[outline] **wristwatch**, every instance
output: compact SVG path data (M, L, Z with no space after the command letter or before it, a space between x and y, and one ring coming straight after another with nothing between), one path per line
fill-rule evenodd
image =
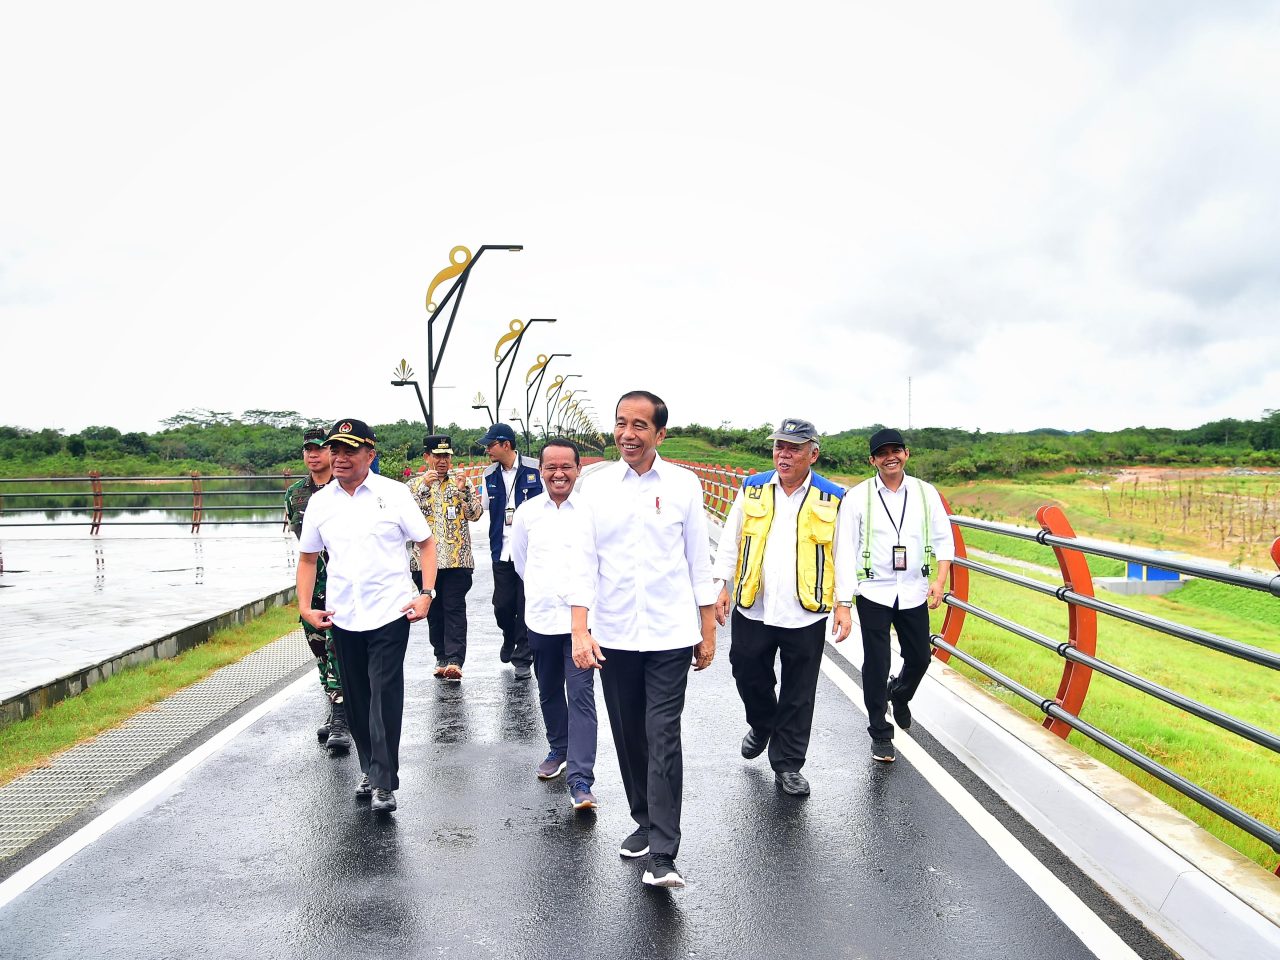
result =
M836 602L838 606L847 608L851 608L853 605L853 601L837 600Z
M436 595L436 590L433 588L427 588L422 590L421 595L427 597L431 599L435 599Z

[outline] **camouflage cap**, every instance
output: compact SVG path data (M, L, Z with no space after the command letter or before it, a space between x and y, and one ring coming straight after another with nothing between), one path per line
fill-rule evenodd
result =
M313 446L324 447L327 435L327 431L321 428L312 428L305 431L303 439L303 447Z

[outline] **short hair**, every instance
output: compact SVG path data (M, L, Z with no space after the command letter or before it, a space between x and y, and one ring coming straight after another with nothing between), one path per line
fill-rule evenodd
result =
M571 449L574 456L575 466L580 465L580 449L574 441L565 437L556 436L549 439L542 447L539 452L539 461L540 467L544 462L544 455L547 450L552 447L559 447Z
M664 429L668 421L668 409L664 401L655 394L644 390L635 390L624 394L619 399L615 409L615 419L617 414L617 410L624 401L641 399L649 401L654 406L654 414L653 419L655 429Z

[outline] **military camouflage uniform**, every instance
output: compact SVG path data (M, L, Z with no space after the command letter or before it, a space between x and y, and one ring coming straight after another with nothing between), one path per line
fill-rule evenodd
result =
M330 631L317 629L300 618L309 646L316 657L322 687L331 701L338 702L342 700L342 690L336 648ZM309 475L292 484L285 492L285 505L287 522L295 537L300 537L307 503L312 495L320 489ZM317 558L316 578L311 605L313 609L326 610L326 588L327 582L326 555L322 552Z

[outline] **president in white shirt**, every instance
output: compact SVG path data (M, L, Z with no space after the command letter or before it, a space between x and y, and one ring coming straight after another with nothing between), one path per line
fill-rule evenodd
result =
M667 407L660 398L646 391L632 391L618 400L613 437L622 459L584 480L583 493L591 509L596 553L596 592L591 635L574 635L575 658L582 665L601 667L602 688L630 810L638 828L623 841L619 853L626 858L648 857L642 881L652 886L685 886L674 862L679 850L682 783L681 720L690 661L698 671L708 667L715 654L715 588L712 582L709 543L701 486L694 473L662 460L656 449L666 435Z

